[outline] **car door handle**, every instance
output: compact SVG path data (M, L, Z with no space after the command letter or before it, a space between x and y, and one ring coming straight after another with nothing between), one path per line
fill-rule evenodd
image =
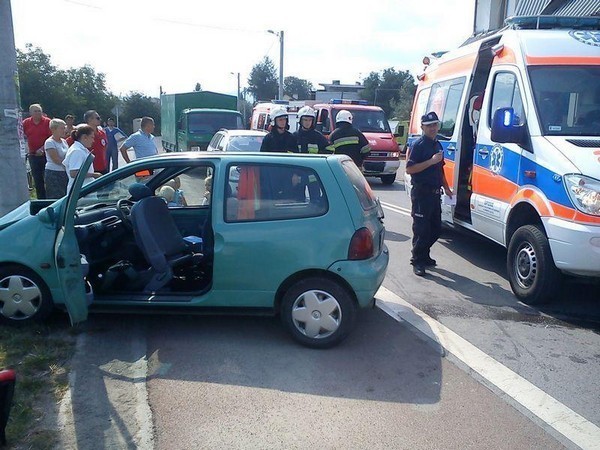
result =
M456 151L456 147L452 145L450 145L445 149L449 152L454 152Z

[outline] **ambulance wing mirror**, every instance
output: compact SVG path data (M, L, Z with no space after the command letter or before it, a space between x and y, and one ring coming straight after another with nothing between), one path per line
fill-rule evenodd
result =
M526 126L521 118L517 115L512 107L508 107L506 108L500 108L496 110L493 116L491 132L491 137L492 141L500 143L514 143L523 146L527 144Z

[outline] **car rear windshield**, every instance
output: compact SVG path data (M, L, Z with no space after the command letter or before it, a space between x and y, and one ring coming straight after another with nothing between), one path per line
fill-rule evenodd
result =
M355 192L363 209L368 210L377 207L377 200L375 195L367 181L354 162L349 160L347 160L342 162L343 169L351 182Z
M241 152L252 151L260 151L261 146L264 136L247 135L249 136L232 136L226 149L228 151L237 151Z

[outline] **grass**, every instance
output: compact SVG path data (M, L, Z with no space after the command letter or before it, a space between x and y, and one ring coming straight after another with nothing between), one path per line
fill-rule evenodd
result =
M68 387L69 362L75 350L75 336L64 320L53 320L49 324L18 327L0 327L0 368L13 368L16 372L17 378L10 416L6 431L8 444L17 449L53 449L58 441L57 429L48 429L48 421L43 418L48 414L47 405L54 405L62 398Z

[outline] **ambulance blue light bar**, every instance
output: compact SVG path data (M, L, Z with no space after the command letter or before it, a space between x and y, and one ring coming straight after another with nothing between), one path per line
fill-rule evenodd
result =
M368 105L368 101L364 100L351 100L335 99L331 99L329 103L332 104L342 104L363 105Z

